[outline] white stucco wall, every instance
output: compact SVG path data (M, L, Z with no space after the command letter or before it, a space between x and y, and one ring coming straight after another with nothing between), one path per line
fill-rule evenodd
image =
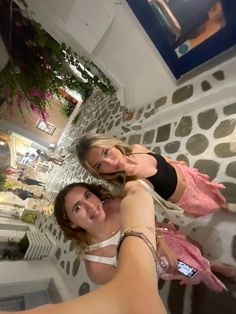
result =
M26 232L22 231L6 230L0 230L0 242L7 242L8 240L13 241L19 242L21 238L23 238L25 233Z
M19 242L24 236L25 235L25 231L38 231L34 225L32 224L26 223L18 219L8 218L4 218L0 216L0 243L3 242L8 242L8 240L13 241ZM0 265L0 273L1 271L1 263ZM1 207L2 209L2 205L0 205Z
M63 301L68 300L75 297L68 288L64 280L61 276L56 267L50 260L44 260L42 261L1 261L0 266L0 293L1 297L5 297L42 290L42 288L47 288L41 286L43 282L47 282L51 279L53 279L61 298Z
M22 221L18 219L8 218L6 218L0 217L0 229L3 230L20 230L25 231L31 229L29 230L33 231L37 230L33 224L29 224ZM9 226L11 227L8 227Z
M113 22L108 30L93 52L94 60L99 61L96 63L104 65L108 73L115 74L124 89L124 93L125 105L131 109L140 107L147 104L152 101L169 93L176 85L175 80L172 75L167 66L129 7L126 1L120 1L120 5L114 5L114 1L106 0L107 5L109 4L114 13L114 18Z
M115 86L118 87L120 98L129 109L137 108L149 103L153 100L168 94L176 85L175 80L163 60L147 35L144 31L125 0L118 1L114 0L69 0L65 1L47 0L42 1L32 0L26 0L39 21L50 34L59 41L65 42L76 51L92 59L112 80Z

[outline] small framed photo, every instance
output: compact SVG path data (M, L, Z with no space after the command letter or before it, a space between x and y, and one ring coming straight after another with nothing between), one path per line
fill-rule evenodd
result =
M56 126L53 124L49 122L41 120L39 120L36 125L37 128L44 132L48 134L53 135L56 129Z

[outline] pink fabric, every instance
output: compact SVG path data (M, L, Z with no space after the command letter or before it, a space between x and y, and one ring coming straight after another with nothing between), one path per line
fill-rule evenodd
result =
M160 277L165 280L181 280L181 284L189 284L194 285L198 284L202 282L210 289L217 292L221 292L225 289L227 290L225 286L211 271L210 265L208 260L203 257L199 249L188 241L185 236L181 233L175 230L174 225L168 225L164 226L167 227L163 229L163 235L166 242L170 247L173 251L178 259L186 263L199 271L191 280L183 275L162 274Z
M215 182L209 180L208 175L200 173L197 169L188 167L189 166L179 164L175 164L180 170L183 174L185 178L186 184L186 188L182 196L176 204L182 208L188 213L195 217L203 216L209 214L213 213L222 207L226 207L226 200L222 195L219 190L225 188L223 184L219 184Z

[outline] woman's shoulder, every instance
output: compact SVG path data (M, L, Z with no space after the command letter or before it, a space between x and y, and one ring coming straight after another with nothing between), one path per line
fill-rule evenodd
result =
M151 151L149 150L144 146L139 144L138 144L134 144L132 147L132 153L147 153Z

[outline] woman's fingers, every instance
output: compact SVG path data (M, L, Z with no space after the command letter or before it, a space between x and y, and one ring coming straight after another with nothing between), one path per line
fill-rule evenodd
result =
M162 256L166 257L167 260L169 264L168 273L173 273L177 272L177 258L175 254L171 248L168 245L163 238L159 242L159 246L160 250L159 251L159 255Z

